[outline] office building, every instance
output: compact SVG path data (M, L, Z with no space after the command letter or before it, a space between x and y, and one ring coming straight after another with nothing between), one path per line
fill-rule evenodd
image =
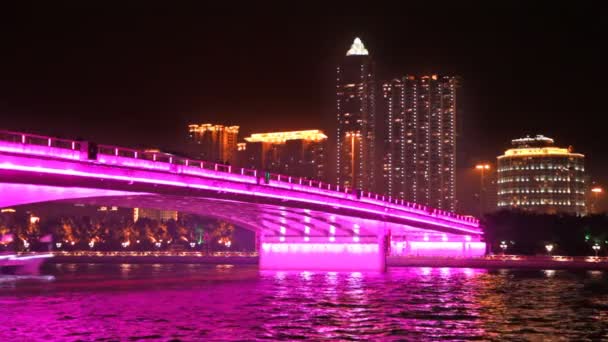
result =
M202 124L200 125L192 124L188 126L189 132L189 142L188 151L191 157L202 160L233 165L236 163L237 142L238 138L239 126L229 126L209 124Z
M178 217L178 212L174 210L162 210L146 208L133 208L133 222L137 222L141 218L145 218L158 221L162 221L173 220L177 221Z
M296 131L264 133L253 134L245 139L246 143L238 143L239 165L243 167L303 178L326 181L326 160L327 136L320 130Z
M504 154L497 157L498 209L518 209L540 213L567 213L581 215L586 214L585 192L586 188L585 183L584 155L573 152L571 147L567 148L555 147L553 139L538 135L534 137L528 136L524 138L512 140L513 148L506 150Z

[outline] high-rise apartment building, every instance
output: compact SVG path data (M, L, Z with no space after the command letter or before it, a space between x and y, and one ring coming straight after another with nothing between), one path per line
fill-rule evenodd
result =
M337 126L337 183L340 185L369 191L376 190L375 177L375 106L375 93L374 66L368 51L360 39L356 38L337 69L336 102Z
M512 140L513 147L497 158L498 209L514 208L541 213L568 213L582 215L586 214L584 155L572 152L572 148L561 148L554 146L553 139L539 135L535 137L528 137Z
M145 218L153 220L161 221L165 221L172 220L177 221L178 217L178 212L174 210L164 210L145 208L133 208L133 221L136 222L141 218Z
M384 83L382 87L382 99L381 106L384 117L385 137L383 147L383 191L390 196L450 211L455 211L456 165L456 91L458 84L457 78L451 76L432 75L428 76L407 76Z
M234 165L236 161L237 143L239 126L229 126L209 124L202 124L200 125L192 124L188 126L189 132L189 154L195 158L207 161L230 164Z
M321 130L306 130L302 131L277 132L253 134L245 139L246 143L238 143L239 165L246 168L255 169L297 177L326 181L326 159L327 137Z

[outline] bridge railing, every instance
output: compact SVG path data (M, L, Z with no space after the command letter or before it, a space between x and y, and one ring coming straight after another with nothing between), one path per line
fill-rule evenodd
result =
M389 206L395 209L405 210L411 212L426 215L430 214L452 222L478 224L478 220L470 217L449 212L396 198L391 197L370 192L354 190L348 187L341 187L337 185L309 179L278 174L270 174L270 180L274 182L300 185L304 191L313 192L338 192L346 194L353 194L361 201L374 204Z
M266 175L256 170L236 167L222 164L185 158L157 151L147 151L107 145L97 145L95 161L133 167L161 170L171 172L177 172L173 165L180 167L182 173L204 176L210 176L206 171L205 175L197 170L214 171L210 173L218 178L227 173L234 175L230 179L251 183L266 184ZM440 217L442 219L458 223L472 225L478 225L479 220L469 217L382 195L309 179L272 173L268 175L268 185L276 187L286 187L296 190L314 193L321 193L335 196L339 194L351 195L364 202L381 205L395 209ZM88 160L89 156L85 150L89 147L88 142L5 131L0 131L0 151L29 153L72 159ZM43 146L61 150L70 150L71 154L46 153L42 150L23 149L19 150L14 146Z

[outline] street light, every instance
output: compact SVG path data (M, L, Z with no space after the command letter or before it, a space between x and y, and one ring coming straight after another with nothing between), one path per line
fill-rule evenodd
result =
M546 245L545 246L546 250L549 255L551 255L552 250L554 249L554 245L552 244L548 244Z
M598 199L601 195L603 192L603 188L599 187L600 186L596 186L590 189L593 197L593 201L591 205L591 212L593 213L597 213L597 209Z
M598 258L598 253L601 248L601 246L597 243L593 245L592 248L594 250L596 258L597 256Z
M490 170L491 166L487 163L482 163L484 164L477 164L474 169L480 172L480 186L479 201L480 201L479 215L480 219L483 215L484 208L485 186L484 179L485 181L485 172Z
M504 256L506 250L508 247L508 246L505 241L501 241L500 248L501 248L503 252L502 252Z

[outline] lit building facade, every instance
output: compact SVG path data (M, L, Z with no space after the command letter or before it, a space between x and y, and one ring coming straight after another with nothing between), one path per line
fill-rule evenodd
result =
M383 192L390 196L450 211L455 211L456 203L456 97L458 85L458 78L451 76L432 75L423 77L409 76L383 83L382 90L381 109L384 115L385 134L383 147L382 184Z
M239 126L230 126L207 124L196 125L195 123L188 126L189 134L189 153L195 158L207 161L234 165L236 161L237 143Z
M512 140L513 147L497 158L497 185L498 209L519 209L541 213L567 213L581 215L586 214L584 155L572 152L572 148L561 148L554 146L554 140L540 135L538 136Z
M177 221L178 217L178 212L174 210L163 210L144 208L133 208L133 222L137 222L141 218L145 218L153 220L162 221L173 220Z
M321 130L305 130L297 131L264 133L254 134L245 138L246 143L238 143L239 165L246 168L255 169L297 177L326 181L326 159L327 137Z
M376 189L375 160L375 110L375 92L374 66L367 50L359 38L356 38L337 70L336 103L337 125L337 183L342 186L370 191Z

